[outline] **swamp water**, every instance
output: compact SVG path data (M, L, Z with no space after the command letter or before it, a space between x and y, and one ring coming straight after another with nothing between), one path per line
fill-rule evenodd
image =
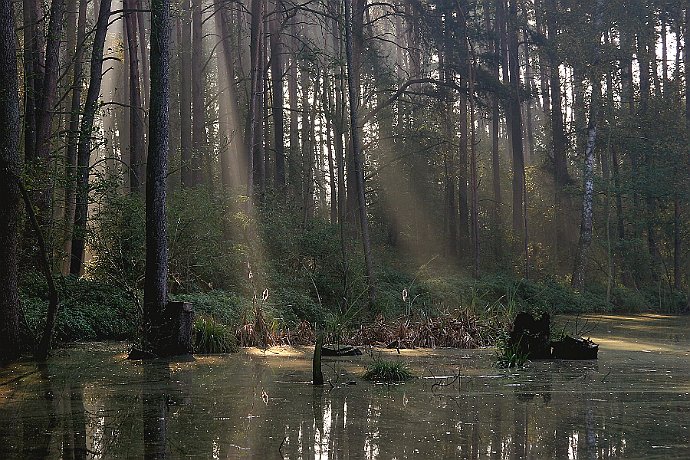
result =
M646 315L632 317L590 316L591 337L601 344L598 362L570 361L534 362L519 371L493 368L493 350L428 350L374 351L407 361L421 378L399 385L375 385L359 378L371 356L324 360L324 375L334 383L318 389L311 386L311 349L244 350L234 355L196 357L196 362L146 363L127 361L123 344L92 344L57 351L45 366L27 362L0 369L0 459L25 458L136 458L165 455L169 458L337 459L468 458L690 458L690 318Z

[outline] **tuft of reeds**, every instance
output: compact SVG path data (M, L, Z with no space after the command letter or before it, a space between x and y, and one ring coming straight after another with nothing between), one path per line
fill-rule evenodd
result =
M401 382L413 378L414 376L406 363L396 360L387 360L380 358L376 358L367 368L363 378L367 380L379 382Z
M265 315L262 307L257 304L253 310L253 317L249 319L248 315L244 315L242 319L242 323L237 329L235 334L237 342L241 347L257 347L266 348L283 343L282 338L283 332L279 330L275 322L269 321Z
M227 353L234 352L238 349L234 334L227 326L219 322L212 317L198 316L195 321L193 334L194 340L193 348L195 353L200 354L208 354Z
M496 344L496 350L495 363L498 368L517 368L522 367L529 361L529 355L521 350L520 343L511 343L505 334L499 338Z

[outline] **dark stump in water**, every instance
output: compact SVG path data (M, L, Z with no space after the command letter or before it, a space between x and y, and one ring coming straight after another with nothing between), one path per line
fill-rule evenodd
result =
M162 324L160 338L160 342L157 350L143 350L135 348L131 350L128 359L132 360L149 359L175 356L190 355L193 351L193 334L194 312L192 304L188 302L168 302L162 318Z
M524 355L533 360L548 359L587 360L597 359L598 345L586 338L566 336L556 341L550 341L550 317L548 313L543 313L539 319L535 319L530 313L522 312L516 316L509 338L508 346L513 347L517 353Z
M598 349L599 345L587 339L566 336L560 340L551 343L552 351L552 355L554 359L583 360L588 360L597 359Z
M163 343L162 349L166 355L171 356L189 354L193 352L193 334L194 312L192 304L188 302L169 302L166 306L164 322L167 326L162 338Z
M550 326L550 317L548 313L543 313L539 319L535 319L530 313L525 312L521 312L515 318L509 339L508 345L515 348L519 354L527 355L531 359L547 359L551 358Z

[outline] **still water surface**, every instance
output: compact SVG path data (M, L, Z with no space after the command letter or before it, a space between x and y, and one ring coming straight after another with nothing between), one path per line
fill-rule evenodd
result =
M172 458L335 459L574 458L690 458L690 318L648 315L631 317L599 316L589 318L590 336L602 344L598 362L536 362L519 371L493 368L493 350L442 350L374 351L407 361L421 378L398 386L376 385L359 379L371 356L326 361L323 373L334 385L312 388L310 349L245 350L235 355L198 357L194 362L148 363L126 361L123 344L92 344L58 351L46 365L25 362L0 370L0 458L138 458L157 455Z

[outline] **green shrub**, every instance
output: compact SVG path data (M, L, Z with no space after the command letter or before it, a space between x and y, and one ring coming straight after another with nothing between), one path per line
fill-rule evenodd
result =
M376 358L367 368L363 378L366 380L381 382L401 382L413 378L414 376L406 363L395 360L388 360L381 358Z

